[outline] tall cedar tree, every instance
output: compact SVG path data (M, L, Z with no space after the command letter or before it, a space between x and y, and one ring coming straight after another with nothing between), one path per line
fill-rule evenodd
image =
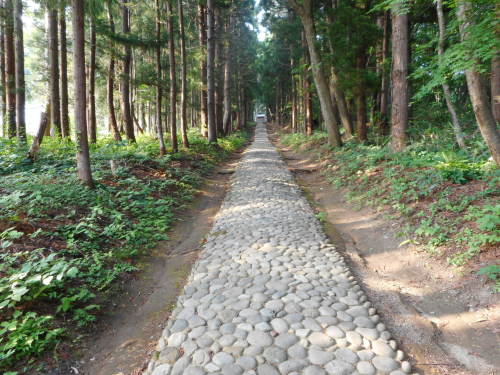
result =
M170 129L172 150L174 153L178 152L177 129L176 122L177 118L176 114L177 98L176 69L175 51L173 19L173 0L167 0L167 14L169 55L170 90Z
M165 145L163 128L162 119L162 81L161 52L161 15L160 0L156 0L156 44L156 72L157 76L156 101L156 123L157 135L159 140L160 150L160 155L162 156L166 154L166 149Z
M120 141L122 140L117 121L116 116L114 100L115 65L116 63L114 47L115 48L114 43L111 42L111 51L109 65L108 69L107 88L108 119L110 128L112 130L115 141ZM107 0L107 8L110 31L113 35L115 32L115 26L112 8L112 0Z
M187 67L186 51L185 40L184 13L183 8L183 0L178 0L178 16L179 22L180 44L181 70L181 117L180 115L181 123L181 130L183 146L187 148L189 147L187 132L187 126L188 128L187 119Z
M22 15L23 9L23 5L22 0L14 0L15 2L14 9L15 7L14 17L15 39L15 43L16 85L16 120L17 124L16 129L17 137L20 144L26 144L26 132L25 109L25 105L26 101L25 96L26 88L25 84L24 63L24 52L23 29Z
M316 44L316 32L312 9L312 0L304 0L300 2L297 0L289 0L301 20L304 30L306 40L312 65L311 66L314 80L320 104L322 114L328 134L328 141L331 146L341 146L342 142L339 129L335 119L333 106L329 87L325 73L323 69L322 60L320 53Z
M66 6L64 1L62 1L59 16L60 49L60 69L61 77L60 75L61 110L60 108L61 120L62 136L66 138L70 137L70 131L69 108L68 73L67 45L66 26Z
M124 46L123 69L121 80L121 99L122 113L124 122L125 132L127 139L132 142L136 142L133 120L131 112L130 95L131 62L132 56L131 48L130 44L126 41ZM121 10L122 12L122 31L125 36L129 36L130 32L130 11L128 7L128 0L122 0Z
M51 107L50 116L50 124L54 129L58 136L62 136L60 109L60 101L59 78L60 71L59 70L59 60L58 56L59 52L58 45L58 9L52 4L48 4L48 37L49 41L48 45L49 51L49 67L50 77L49 81L50 109Z
M408 61L409 57L408 50L408 15L403 8L401 3L396 3L391 11L392 21L392 89L391 134L392 138L391 143L391 147L393 151L398 152L402 151L406 145L406 132L408 121L408 106L409 102L408 91Z
M72 16L73 30L73 57L74 93L75 129L77 152L77 175L80 180L89 187L93 187L93 183L90 163L90 159L87 134L86 113L86 87L85 64L85 37L84 22L85 18L84 9L84 0L72 0L72 8L73 12Z
M217 143L217 127L215 113L215 68L215 44L216 40L215 31L215 0L207 0L207 75L207 97L208 119L208 141L211 143Z
M6 82L6 96L7 98L6 103L7 107L6 120L8 137L12 138L16 137L17 130L16 127L16 98L15 81L16 83L15 74L15 59L14 36L13 5L12 0L5 0L4 6L5 16L5 38Z

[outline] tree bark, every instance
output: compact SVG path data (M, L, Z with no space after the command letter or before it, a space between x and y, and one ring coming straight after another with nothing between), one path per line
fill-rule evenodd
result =
M49 79L50 95L50 105L51 111L50 122L50 126L53 126L58 137L62 135L60 108L61 107L59 85L59 78L60 70L59 72L58 43L58 11L56 7L49 5L48 13L49 59L50 81Z
M130 86L131 64L131 47L129 44L125 44L124 48L123 67L123 73L121 79L121 102L126 138L132 142L136 142L133 120L131 115L130 96ZM128 5L128 0L122 0L121 11L122 9L122 32L127 37L130 33L130 17Z
M380 44L379 45L379 49L377 57L377 74L380 78L380 90L378 94L379 118L378 126L382 135L388 134L389 127L388 124L388 96L389 90L388 83L389 83L386 64L388 58L389 48L389 20L388 22L389 15L389 11L384 11L376 21L383 32L383 36Z
M313 126L312 109L311 81L309 69L304 72L304 81L303 79L304 87L304 132L308 135L312 135ZM309 68L311 66L310 55L306 48L304 54L306 65ZM304 47L306 47L305 36L303 33L302 42Z
M61 107L60 111L62 136L65 138L69 138L71 136L70 131L69 108L68 78L67 44L66 28L66 7L63 1L61 4L59 18L60 46L61 79L60 92L61 90Z
M49 120L50 104L47 104L45 111L41 113L39 128L37 133L33 139L32 144L28 152L27 158L34 161L42 143Z
M7 136L6 121L7 100L6 91L6 80L5 47L5 24L4 19L0 19L0 71L1 93L1 124L2 136ZM2 7L4 6L3 1L0 1L0 6Z
M156 95L156 126L157 136L159 141L160 151L160 156L166 155L166 148L164 138L162 119L162 83L161 76L162 78L161 55L161 17L160 0L156 0L156 37L157 41L156 52L157 86Z
M15 74L16 67L15 62L14 33L13 10L13 5L12 0L6 0L4 4L5 18L5 44L6 66L6 80L7 112L6 117L8 138L12 138L16 137L17 130L16 127L16 89L15 85L16 81Z
M110 126L112 130L115 141L121 141L122 139L118 126L117 122L115 109L114 102L114 91L115 69L115 58L114 53L112 50L110 57L108 73L107 86L107 98L109 121ZM112 10L112 0L107 0L108 17L110 28L111 33L115 34L115 25ZM114 45L111 46L113 49Z
M87 135L86 116L86 98L85 55L85 38L84 21L85 17L84 10L84 0L72 0L73 17L73 47L74 95L75 103L74 107L75 113L75 127L77 151L77 173L80 180L89 187L93 187Z
M26 132L25 109L25 93L26 91L24 69L24 49L22 16L23 6L22 0L15 0L14 24L15 34L15 53L16 75L16 106L17 134L18 142L21 144L26 144Z
M357 78L358 84L355 90L357 95L355 97L357 114L356 117L356 135L359 142L363 142L367 141L367 125L366 127L367 119L366 96L366 86L364 74L366 59L365 51L363 46L361 46L356 59L357 74Z
M491 93L492 109L494 118L497 124L500 123L500 52L499 48L496 48L495 53L492 59L491 68ZM496 20L500 19L500 4L498 1L496 4ZM495 35L498 41L500 38L500 26L497 24L495 31Z
M232 76L231 68L232 62L231 55L232 44L233 22L233 17L234 16L230 15L227 27L226 34L227 38L226 42L224 58L224 103L223 126L223 133L228 134L230 128L231 116L231 74Z
M96 41L95 18L93 14L90 17L90 51L89 74L89 111L88 128L89 140L92 144L97 142L96 108L95 105L95 86L96 64Z
M179 21L180 43L181 69L181 117L180 115L181 123L181 130L183 146L188 149L189 143L187 133L187 66L186 53L185 38L184 21L183 0L178 0L178 15Z
M473 67L466 71L466 79L470 97L478 126L496 164L500 167L500 136L489 102L487 92L482 80L481 74ZM458 1L456 12L460 25L460 34L463 41L469 39L468 28L471 24L467 14L470 8L470 3L466 1Z
M168 25L169 51L169 61L170 83L170 127L171 141L172 149L174 153L178 152L177 132L176 119L177 88L176 81L176 69L175 52L173 20L173 8L172 4L173 0L167 0Z
M408 15L403 13L402 7L400 2L393 7L392 14L392 92L391 133L392 137L391 144L392 151L399 152L405 148L406 140L406 132L408 121L408 47Z
M207 55L206 51L207 47L206 15L206 7L201 1L198 5L198 18L199 36L201 57L200 60L201 79L202 87L201 85L200 106L201 109L200 114L201 125L200 123L201 134L205 137L208 137L208 109L207 102L208 98L207 87Z
M291 57L290 62L290 67L291 75L290 73L291 87L291 107L292 105L291 112L291 129L294 134L297 130L297 92L295 78L293 71L295 67L295 61L294 63L293 53L292 49L290 49L290 53Z
M217 143L217 127L215 115L215 68L214 64L215 58L215 29L214 20L215 0L207 0L207 74L207 98L208 120L208 139L209 143Z
M448 84L445 80L442 84L446 104L450 113L451 118L455 137L458 144L460 148L464 149L466 147L464 139L462 127L460 123L457 115L456 110L451 98L451 92ZM436 4L438 20L439 31L438 42L438 49L439 63L442 64L443 57L445 52L445 21L443 11L443 7L442 0L437 0Z
M320 54L316 45L316 33L312 11L312 0L304 0L302 5L297 2L297 0L292 0L292 5L300 17L303 25L312 65L313 76L320 104L322 114L328 134L328 143L332 146L341 146L342 142L338 125L335 121L333 108L330 91L326 77L322 67L322 63Z

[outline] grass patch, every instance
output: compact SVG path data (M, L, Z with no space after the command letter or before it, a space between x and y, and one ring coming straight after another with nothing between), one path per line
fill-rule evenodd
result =
M297 150L312 150L327 161L326 176L335 188L348 188L347 199L357 207L370 206L382 211L392 220L399 220L403 229L401 235L425 246L428 252L446 259L452 266L466 266L474 270L486 267L496 266L499 253L500 233L500 205L498 201L500 190L500 171L489 158L484 145L465 152L444 143L440 140L448 138L422 136L419 140L413 140L405 152L397 154L391 152L383 140L379 145L348 142L341 148L331 148L326 145L327 135L323 132L316 132L310 137L300 134L281 134L281 142ZM497 268L487 268L487 274L492 280Z
M218 163L243 146L249 137L249 132L239 132L219 140L218 147L210 146L206 140L193 133L190 137L191 148L159 158L158 141L149 137L140 137L136 144L116 143L110 139L103 139L91 147L92 168L96 187L90 191L76 180L75 159L75 147L73 143L49 138L44 143L38 159L32 164L25 159L26 150L5 139L0 140L0 226L0 372L15 368L23 371L30 366L34 359L66 338L83 332L96 321L101 303L117 281L138 269L137 257L150 251L158 241L165 240L176 211L184 207L193 197L205 174Z

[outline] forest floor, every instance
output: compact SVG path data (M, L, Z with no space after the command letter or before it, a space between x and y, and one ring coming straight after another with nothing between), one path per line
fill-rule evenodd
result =
M148 256L141 260L143 264L142 271L129 280L120 293L116 293L110 302L105 316L96 328L96 335L89 336L83 343L81 351L77 356L82 358L68 360L66 369L77 368L80 375L140 374L146 365L161 333L160 329L167 320L184 285L193 264L198 257L201 247L228 188L233 168L241 156L239 151L233 157L219 166L206 179L193 203L179 213L177 220L169 232L169 240L161 242ZM56 373L65 374L64 369L59 369Z
M329 181L325 173L327 160L318 158L317 147L305 144L299 149L285 146L280 140L280 134L274 133L271 139L278 148L300 186L309 198L323 222L326 232L346 256L352 269L362 284L365 291L406 352L414 359L414 366L423 374L496 374L500 369L500 360L498 356L498 325L500 314L498 294L491 293L491 285L485 285L484 278L473 274L464 276L442 259L437 259L423 250L422 246L409 243L401 245L402 241L398 234L404 222L390 221L381 213L367 207L360 208L347 201L348 190L335 188Z
M91 149L96 189L88 190L75 181L72 144L48 140L35 163L26 163L23 150L0 152L0 373L12 375L31 374L115 374L123 370L125 374L137 374L149 357L152 342L157 341L159 328L168 316L206 233L225 193L227 181L232 172L231 166L239 157L253 130L250 125L247 130L221 139L217 148L212 147L195 133L190 136L191 148L158 158L158 146L154 139L142 138L134 145L104 141Z

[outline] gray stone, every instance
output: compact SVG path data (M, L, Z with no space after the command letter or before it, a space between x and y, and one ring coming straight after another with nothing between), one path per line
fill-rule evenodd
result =
M354 366L351 364L341 360L336 359L332 361L325 365L325 369L329 375L348 375L352 374L354 370Z
M303 372L304 375L325 375L326 373L324 369L320 367L316 366L309 366L305 368Z
M335 357L333 353L314 349L310 349L308 354L308 358L311 363L315 365L324 365L334 359Z
M299 345L293 345L292 347L288 348L287 352L290 358L297 359L303 359L307 357L307 351L303 346Z
M393 359L388 357L380 356L375 356L372 360L373 365L379 370L379 371L388 373L399 368L399 364Z
M335 326L331 326L326 329L326 334L333 338L344 338L345 336L345 332L339 328Z
M247 342L248 341L250 345L259 346L268 346L272 344L273 340L271 336L267 333L262 331L252 331L248 334L247 338Z
M395 351L386 343L380 340L378 340L372 342L372 350L376 355L381 356L391 357L395 357Z
M232 363L233 364L230 364L222 366L221 371L223 375L241 375L244 371L241 367L236 364Z
M327 348L333 345L334 341L331 337L324 333L320 332L312 332L308 337L309 342L313 345L322 348Z
M353 363L353 364L359 361L358 355L351 350L347 348L340 348L335 351L335 357L340 360L345 361L343 362Z
M287 349L293 345L298 341L298 337L290 333L282 333L275 338L275 345L284 349Z
M260 364L257 368L257 374L260 375L280 375L278 370L273 366L269 364Z
M248 356L243 356L236 359L236 363L241 367L246 370L255 369L257 365L257 364L256 360L252 357Z
M272 346L264 349L263 356L269 363L274 364L278 364L285 361L287 357L287 355L285 351L278 347Z
M172 367L168 364L162 364L158 366L157 366L152 373L152 375L169 375L171 368Z
M229 354L224 352L218 352L213 356L212 360L217 366L222 367L222 366L230 364L234 362L234 358Z
M278 367L281 374L289 374L296 371L299 371L304 368L307 364L308 363L304 360L291 359L284 362L280 363Z
M361 361L357 364L356 368L359 373L363 375L373 375L376 373L376 369L375 368L370 362L366 361Z
M189 366L184 370L183 375L204 375L207 373L201 367L197 366Z

